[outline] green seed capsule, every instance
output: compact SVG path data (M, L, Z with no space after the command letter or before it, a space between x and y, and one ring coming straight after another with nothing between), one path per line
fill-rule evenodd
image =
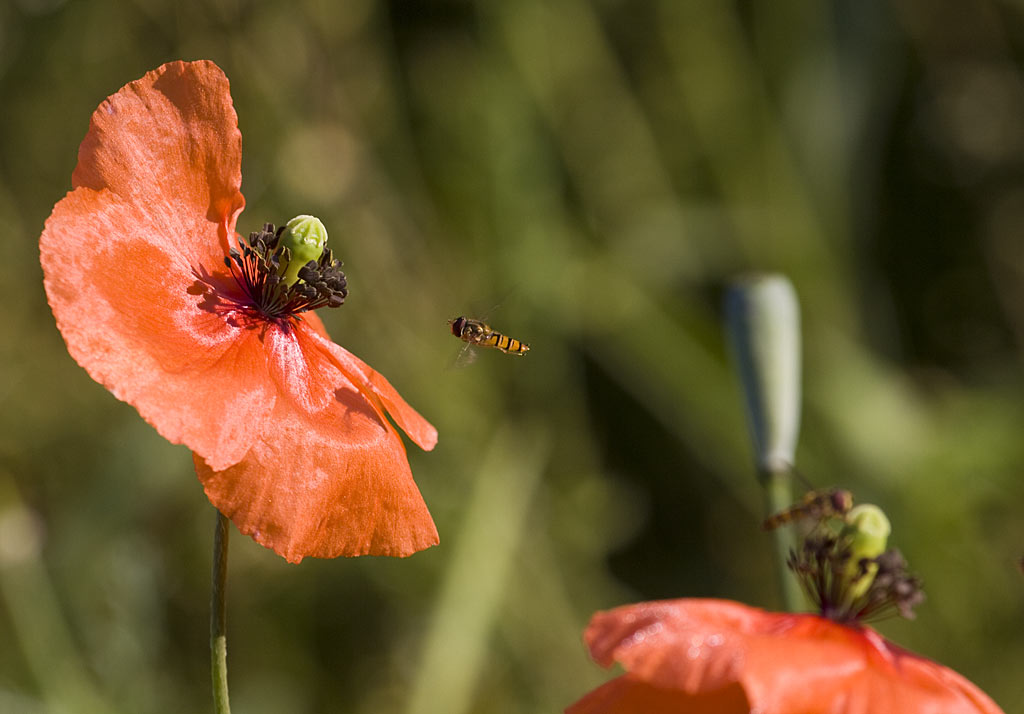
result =
M282 274L283 282L288 286L293 285L298 279L298 273L301 268L311 261L317 261L321 256L329 236L324 225L318 218L308 215L299 215L287 222L286 228L281 237L280 245L289 249L290 259L287 263L282 265L283 270Z
M891 532L891 524L884 512L877 506L870 504L862 504L850 509L842 535L849 539L851 555L847 568L849 577L855 582L850 592L851 597L856 598L864 594L873 582L879 566L873 562L868 564L866 573L860 575L860 562L865 559L872 560L886 551L888 537Z

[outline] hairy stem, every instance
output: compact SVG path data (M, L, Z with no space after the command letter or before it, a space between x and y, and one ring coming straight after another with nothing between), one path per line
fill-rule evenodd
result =
M229 696L227 678L226 647L226 584L228 545L229 540L228 527L229 520L218 511L215 525L212 572L210 632L212 686L216 714L230 714Z

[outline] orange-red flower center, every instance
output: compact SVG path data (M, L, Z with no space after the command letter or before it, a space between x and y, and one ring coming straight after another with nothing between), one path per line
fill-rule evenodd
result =
M251 233L247 241L238 239L238 248L231 248L224 261L241 290L243 295L232 299L238 307L274 321L288 320L303 312L324 307L340 307L348 294L346 277L340 268L342 263L334 258L330 248L325 248L319 259L307 262L298 272L299 279L290 285L283 279L284 269L292 258L289 249L280 243L284 227L276 229L272 223L266 223L261 231Z

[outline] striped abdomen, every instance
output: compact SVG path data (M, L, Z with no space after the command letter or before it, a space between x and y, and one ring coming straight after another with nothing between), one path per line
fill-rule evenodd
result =
M479 344L490 347L493 347L507 353L521 355L526 353L530 348L529 344L524 343L519 340L497 332L490 331Z

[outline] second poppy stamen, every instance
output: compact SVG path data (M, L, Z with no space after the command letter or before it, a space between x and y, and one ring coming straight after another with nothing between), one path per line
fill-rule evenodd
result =
M800 581L804 591L823 616L841 623L861 622L882 617L895 612L905 618L913 618L913 608L925 598L919 579L907 572L907 564L897 549L886 549L890 529L888 520L878 507L866 504L852 509L844 518L844 526L837 531L831 527L829 519L823 517L803 539L799 549L791 551L788 564Z

